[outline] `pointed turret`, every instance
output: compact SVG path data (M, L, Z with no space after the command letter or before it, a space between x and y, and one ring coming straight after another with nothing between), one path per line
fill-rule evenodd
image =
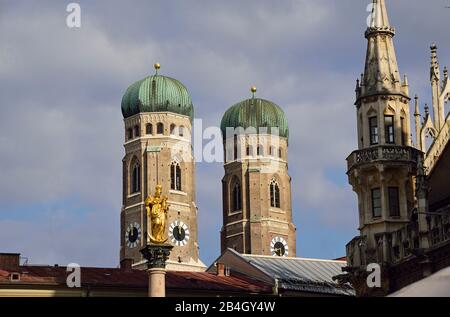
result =
M370 28L390 28L390 25L386 7L385 2L385 0L373 0L372 14L371 17Z
M409 84L408 77L405 73L403 82L402 84L403 92L407 95L409 95Z
M440 67L437 54L437 46L434 42L430 47L431 51L431 57L430 78L432 90L432 98L433 120L434 126L438 129L442 128L445 120L444 113L443 105L441 99L441 80Z
M436 43L433 43L430 48L431 52L431 60L430 79L432 81L439 81L440 79L440 70L438 58L437 53L437 47Z
M416 93L414 100L415 98L415 111L414 116L420 116L419 100L419 98L417 94Z
M416 148L419 148L417 149L422 150L422 146L420 133L421 129L421 120L420 122L421 117L419 103L419 98L416 94L415 96L415 111L414 115L415 119L415 126Z
M408 90L403 87L399 71L393 42L393 38L395 34L395 29L390 26L386 7L385 0L373 0L373 7L369 26L365 33L368 43L363 84L364 87L361 93L361 97L382 94L393 94L402 95L408 98Z
M365 36L368 41L364 75L361 82L357 85L356 112L358 143L358 149L352 152L347 159L348 167L347 173L350 183L358 198L359 226L360 235L351 241L347 246L348 265L355 279L355 289L371 292L366 285L367 267L372 261L380 264L382 272L387 270L392 262L392 239L395 233L409 223L411 216L410 212L414 209L414 178L416 174L417 158L421 153L418 149L412 147L410 112L409 86L407 75L403 79L399 73L393 40L395 31L390 25L386 8L385 0L373 0L373 9ZM418 128L421 124L417 97L416 102L416 138L420 139ZM381 286L383 292L389 292L388 285ZM398 155L393 153L403 153Z

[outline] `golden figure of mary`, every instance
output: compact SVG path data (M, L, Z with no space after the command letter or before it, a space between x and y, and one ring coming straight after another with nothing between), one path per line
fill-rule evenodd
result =
M166 233L167 213L169 208L169 204L167 202L167 197L161 195L162 191L162 186L157 184L155 192L154 197L150 196L145 200L145 207L147 212L148 226L148 232L149 240L153 243L157 244L161 244L167 241Z

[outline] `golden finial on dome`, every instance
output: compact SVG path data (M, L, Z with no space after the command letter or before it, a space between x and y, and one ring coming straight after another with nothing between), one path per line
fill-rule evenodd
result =
M161 66L159 63L155 63L154 65L155 71L156 69L156 74L158 74L158 70L162 67Z
M252 86L250 90L251 90L253 97L254 99L254 96L257 91L257 87L256 86Z

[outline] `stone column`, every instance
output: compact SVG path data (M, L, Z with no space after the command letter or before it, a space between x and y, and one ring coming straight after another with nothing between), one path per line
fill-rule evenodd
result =
M149 278L149 286L148 293L149 297L165 297L165 279L166 271L165 269L157 268L150 268L149 270L148 268Z
M150 243L140 250L144 257L147 261L147 265L149 276L149 289L148 291L149 297L165 297L165 288L166 262L170 254L170 252L173 246L169 244L152 244Z

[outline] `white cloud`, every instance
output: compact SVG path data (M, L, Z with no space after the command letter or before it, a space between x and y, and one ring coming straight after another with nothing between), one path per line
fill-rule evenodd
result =
M324 0L311 1L301 0L280 4L269 1L230 1L224 2L166 1L138 2L132 6L124 2L81 1L83 23L81 30L70 30L65 25L65 5L43 1L38 4L18 1L8 5L2 4L0 24L0 108L0 204L17 205L25 199L30 204L52 202L72 196L90 206L97 217L60 234L64 244L55 244L45 233L48 227L31 221L10 221L8 210L0 210L0 249L20 249L43 262L72 261L69 254L87 263L118 263L118 239L109 238L117 234L121 198L122 120L120 112L121 97L128 85L152 72L152 65L156 60L162 64L162 73L179 79L188 87L194 100L196 116L205 119L204 124L217 125L227 107L249 96L248 88L253 84L258 86L257 96L272 100L284 108L290 123L290 171L293 181L295 221L306 221L313 212L330 234L348 230L350 239L356 227L356 197L345 183L346 156L356 147L354 96L354 81L363 68L365 44L363 34L366 15L365 4L351 0L334 1ZM428 44L434 40L440 42L441 64L450 64L444 53L450 51L444 26L448 16L428 3L402 0L391 4L391 23L398 27L397 51L402 73L410 73L411 87L426 95L428 70ZM221 179L224 169L219 165L199 164L197 168L198 204L200 208L200 226L202 251L208 262L219 253L219 232L209 233L221 227ZM433 19L410 19L419 13L428 17L437 12ZM316 243L310 236L304 237L299 229L299 243L304 240ZM96 262L97 253L106 248L107 252ZM329 170L341 174L343 178L327 175ZM335 245L343 245L348 241L337 241Z

